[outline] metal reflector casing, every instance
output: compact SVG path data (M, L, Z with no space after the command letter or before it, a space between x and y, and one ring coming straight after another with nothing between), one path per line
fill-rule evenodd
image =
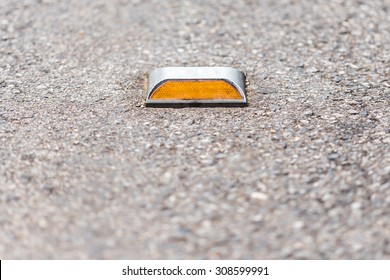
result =
M228 67L166 67L156 69L149 73L146 103L147 106L160 105L200 104L219 105L237 105L246 106L247 100L245 89L245 75L240 71L236 69Z

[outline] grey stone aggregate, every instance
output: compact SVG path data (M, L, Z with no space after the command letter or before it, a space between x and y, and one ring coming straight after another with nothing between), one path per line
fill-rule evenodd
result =
M114 0L110 1L0 0L0 259L348 259L390 259L390 0L360 1L356 0L202 1ZM163 66L231 66L243 70L247 74L249 106L244 108L149 108L144 107L146 76L150 70Z

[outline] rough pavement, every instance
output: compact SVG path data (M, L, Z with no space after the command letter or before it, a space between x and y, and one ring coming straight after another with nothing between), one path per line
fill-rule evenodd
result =
M389 259L390 253L390 1L294 0L272 1L156 1L82 1L34 1L0 0L0 259L46 258L55 259L80 258L247 259L252 258ZM211 108L157 109L144 107L146 72L160 66L233 66L245 71L250 82L248 97L250 104L245 108Z

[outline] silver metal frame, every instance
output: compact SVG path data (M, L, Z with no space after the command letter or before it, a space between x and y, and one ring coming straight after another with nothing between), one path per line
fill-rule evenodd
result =
M153 70L149 75L147 92L146 105L150 105L189 104L201 104L242 105L247 105L247 100L245 86L246 82L244 73L239 70L229 67L165 67ZM222 80L227 82L233 86L241 95L242 99L224 99L202 100L178 100L174 99L170 100L152 100L151 97L158 87L170 80Z

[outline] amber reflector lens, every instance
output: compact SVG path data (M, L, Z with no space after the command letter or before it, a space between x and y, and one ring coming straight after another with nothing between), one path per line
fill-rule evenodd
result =
M230 84L225 81L221 80L198 80L194 81L188 80L171 80L165 82L156 89L152 95L150 99L184 100L196 100L229 99L242 99L242 97L238 91Z

